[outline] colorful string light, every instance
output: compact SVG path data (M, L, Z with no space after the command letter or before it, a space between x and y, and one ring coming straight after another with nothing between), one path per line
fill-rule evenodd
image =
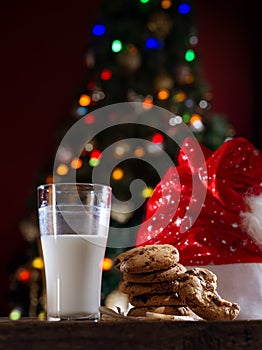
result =
M20 271L18 271L17 275L17 279L21 282L25 283L30 281L31 277L31 272L27 269L22 269L24 268L20 269Z
M159 100L164 100L168 99L168 98L170 94L170 92L166 89L161 90L159 91L157 96Z
M91 114L87 114L89 115L86 115L84 120L86 124L93 124L95 121L95 116Z
M112 46L111 47L113 52L117 53L121 51L122 49L122 42L119 40L115 40L112 42Z
M86 94L82 94L79 99L79 105L84 107L89 105L91 102L91 98L90 96Z
M185 56L185 60L189 62L192 62L195 58L195 54L194 50L190 49L186 51Z
M146 46L146 48L151 49L161 49L163 47L163 43L159 40L155 38L151 37L147 39L145 44Z
M153 102L153 98L148 96L144 99L143 104L143 108L146 109L151 109L154 103Z
M10 320L15 321L19 320L20 319L21 319L22 312L20 308L15 308L10 312L9 316Z
M92 30L93 35L98 36L103 36L105 34L106 30L106 28L104 24L98 24L94 25L94 26Z
M33 259L32 263L32 267L34 267L34 268L42 270L44 266L43 259L41 257L37 257Z
M70 164L71 168L76 169L80 169L82 167L83 161L79 158L76 158L72 159L72 160Z
M162 9L166 10L170 8L172 5L172 1L170 0L162 0L161 3L161 5Z
M142 147L137 147L134 152L134 155L139 158L144 156L145 154L145 149Z
M94 149L91 153L90 155L89 164L92 167L98 166L100 163L100 159L102 155L102 152L99 150L98 149Z
M180 103L178 102L182 102L185 101L186 97L186 96L185 92L181 91L177 93L174 95L174 101Z
M153 191L153 188L149 187L147 187L143 189L142 192L142 197L144 198L148 198L152 195Z
M124 177L124 173L123 169L119 168L116 168L112 173L112 179L116 180L120 180Z
M178 11L179 13L185 15L183 14L187 14L191 11L191 7L190 4L186 3L181 3L178 7Z
M104 69L101 73L100 76L102 80L110 80L112 77L112 71L108 69Z
M155 133L152 137L152 142L156 144L160 144L163 143L164 139L164 136L163 135L159 133Z
M79 108L78 106L76 113L80 116L85 116L83 115L87 114L88 110L86 107L80 106Z
M113 267L113 263L112 259L108 258L110 257L105 257L102 262L102 269L103 271L107 271L111 269Z
M65 164L59 164L56 171L58 175L62 175L62 176L67 174L69 170L68 166Z

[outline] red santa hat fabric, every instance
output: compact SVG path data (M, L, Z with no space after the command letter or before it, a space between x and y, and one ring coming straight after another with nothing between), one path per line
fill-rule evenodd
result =
M162 244L167 243L175 245L179 249L181 263L188 266L199 265L243 263L262 263L262 153L247 140L243 138L234 138L228 140L215 152L201 146L205 161L205 175L201 174L201 166L197 168L192 167L185 152L186 147L191 147L194 155L194 145L189 138L183 142L178 159L178 166L170 168L157 186L148 201L145 218L138 232L136 245L155 244ZM191 217L187 216L189 206L199 213L191 226ZM201 193L206 191L203 203L198 203L197 193ZM197 188L192 189L192 177L198 178Z

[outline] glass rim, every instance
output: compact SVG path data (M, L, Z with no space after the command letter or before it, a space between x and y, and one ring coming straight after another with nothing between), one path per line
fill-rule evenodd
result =
M112 187L108 185L104 184L87 182L88 183L82 182L61 182L57 183L43 184L37 186L37 190L45 190L49 188L53 188L63 186L78 186L76 185L88 187L86 190L89 188L92 189L107 189L111 191L112 191Z

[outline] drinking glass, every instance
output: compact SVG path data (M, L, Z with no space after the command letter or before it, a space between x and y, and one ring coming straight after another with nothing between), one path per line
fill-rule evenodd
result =
M37 186L38 210L39 226L44 265L46 292L46 306L47 320L51 321L85 319L96 321L100 318L99 310L101 299L102 265L108 238L111 206L111 187L102 184L80 183L56 183Z

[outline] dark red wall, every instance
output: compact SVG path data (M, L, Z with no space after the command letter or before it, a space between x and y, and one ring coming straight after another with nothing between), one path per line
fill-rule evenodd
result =
M6 310L4 296L8 287L6 267L11 257L22 249L23 243L18 227L19 222L25 213L25 203L27 196L33 192L32 183L35 183L35 176L43 161L53 154L56 140L56 128L61 127L61 123L72 106L76 87L82 82L82 76L84 69L84 56L88 42L88 33L96 11L99 6L99 1L85 1L67 2L59 0L52 1L48 0L41 2L30 0L21 1L17 0L10 2L1 2L0 9L0 44L1 50L0 59L1 77L0 81L1 87L1 135L0 139L1 159L1 179L0 262L0 317Z
M60 127L63 120L72 106L76 89L82 81L84 69L84 56L88 43L88 33L100 1L87 1L65 2L61 0L38 2L32 0L2 2L0 6L0 42L1 96L0 100L1 130L0 144L1 150L1 172L0 269L0 316L7 314L5 295L8 289L8 276L6 268L12 255L22 250L24 242L18 229L19 222L25 213L25 203L27 196L36 190L32 186L37 172L41 165L53 152L56 140L56 129ZM200 36L200 46L203 71L213 91L213 110L227 115L239 134L248 138L259 146L261 137L261 110L255 114L261 107L258 97L261 91L259 70L261 65L257 57L258 31L255 27L255 16L259 13L257 8L253 9L251 0L249 9L235 0L228 2L195 0Z
M200 33L200 44L201 60L206 78L213 88L213 100L212 107L213 111L221 112L228 116L228 117L235 127L237 134L248 138L261 148L262 142L261 90L261 60L258 53L261 40L259 29L259 14L258 7L253 0L248 3L242 4L235 0L227 1L211 1L195 0L196 8L198 15L198 26Z

